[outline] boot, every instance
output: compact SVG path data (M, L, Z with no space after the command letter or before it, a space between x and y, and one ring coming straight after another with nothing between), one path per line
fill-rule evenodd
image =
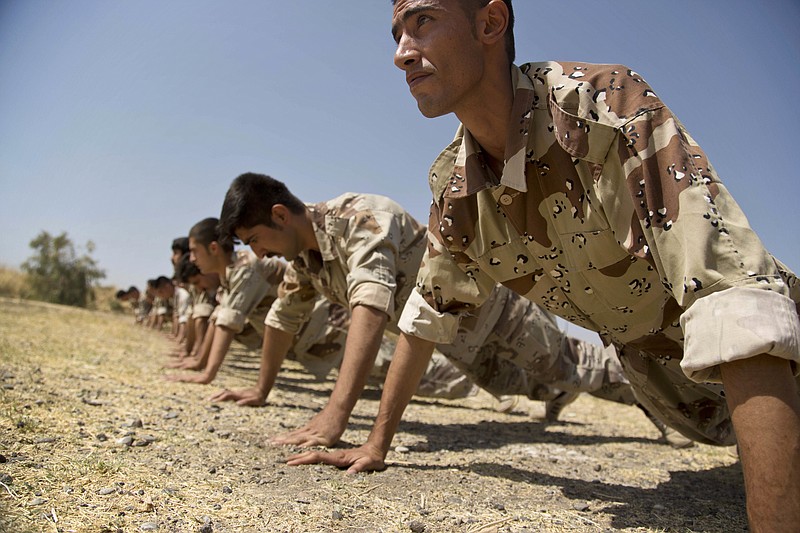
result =
M636 404L644 413L647 419L658 429L661 434L661 439L672 447L678 449L689 448L694 446L694 442L666 424L656 417L640 404Z
M549 423L553 423L557 421L560 414L565 407L576 400L580 393L566 391L562 391L553 399L545 402L545 420Z

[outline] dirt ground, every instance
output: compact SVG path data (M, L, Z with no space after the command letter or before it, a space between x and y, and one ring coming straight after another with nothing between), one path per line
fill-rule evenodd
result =
M163 379L170 342L164 334L134 326L132 317L0 298L0 530L11 532L125 531L250 532L434 532L689 531L730 532L747 530L741 467L727 449L701 445L677 451L657 441L658 431L635 409L583 396L566 409L559 424L542 423L543 404L523 399L511 414L496 413L494 399L484 393L464 400L415 399L408 408L384 472L351 475L329 466L286 467L285 458L296 450L268 445L269 437L302 424L323 406L333 382L317 382L296 363L287 363L265 408L250 408L208 402L210 394L222 387L245 387L256 380L257 355L238 348L229 355L216 382L209 386L172 383ZM378 406L380 388L370 385L357 406L342 446L356 445L365 441Z

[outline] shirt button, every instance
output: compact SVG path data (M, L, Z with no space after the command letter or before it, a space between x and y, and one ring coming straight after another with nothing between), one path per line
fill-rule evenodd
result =
M502 194L499 199L500 203L506 206L510 205L513 201L513 199L511 195L507 194Z

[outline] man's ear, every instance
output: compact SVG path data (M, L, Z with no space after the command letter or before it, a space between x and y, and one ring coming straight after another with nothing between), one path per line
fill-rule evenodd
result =
M208 250L211 255L216 255L220 252L221 248L218 242L217 241L213 241L207 246Z
M510 17L508 8L503 0L491 0L488 4L476 12L475 18L475 22L478 38L485 44L490 45L499 43L503 46L505 46L504 40Z
M276 223L282 227L286 226L288 224L290 217L290 211L285 205L281 204L274 204L271 211L271 218L273 223Z

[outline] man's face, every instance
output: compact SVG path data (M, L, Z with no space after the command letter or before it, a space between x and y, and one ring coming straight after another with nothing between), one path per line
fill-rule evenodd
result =
M173 267L177 266L177 265L183 254L180 250L173 250L172 253L171 257L171 261L173 265Z
M171 284L164 284L160 286L155 290L156 296L162 299L167 299L172 297L174 293L174 286Z
M206 246L198 242L193 238L189 237L190 260L195 263L202 273L209 273L213 267L213 261L211 253Z
M263 224L259 224L251 228L236 228L235 233L245 246L249 246L259 258L281 256L290 261L294 260L302 250L297 234L293 227L288 224L283 226L279 225L275 228L271 228Z
M392 35L397 45L394 59L395 65L406 73L406 80L422 114L430 118L454 112L458 113L475 105L482 105L476 92L484 72L484 52L474 33L473 24L461 4L461 0L397 0L394 7L392 22Z
M188 282L199 290L203 291L209 289L206 276L200 274L189 276Z

